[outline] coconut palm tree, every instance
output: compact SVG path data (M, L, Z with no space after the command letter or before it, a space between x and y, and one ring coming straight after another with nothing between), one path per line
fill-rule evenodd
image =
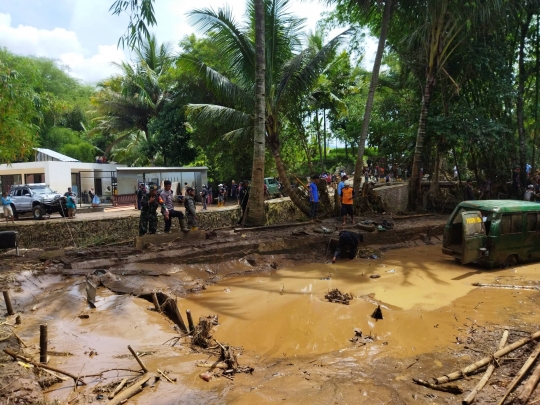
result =
M304 20L291 15L288 11L288 0L264 0L265 42L266 66L265 77L265 140L274 158L277 170L286 192L298 208L308 216L309 207L305 199L291 187L285 165L281 158L280 143L280 133L283 123L302 97L308 94L316 80L334 55L343 35L337 36L316 52L310 47L302 49L300 36ZM254 0L248 0L248 18L243 25L236 22L227 7L216 11L210 8L191 11L190 15L196 26L209 36L222 51L223 57L229 66L228 76L213 69L202 61L193 59L187 56L181 56L179 62L206 80L207 85L221 101L222 105L201 104L189 104L190 117L194 121L216 121L228 123L231 130L223 136L250 136L253 132L253 91L255 83L255 51L253 30L254 22Z
M136 59L134 64L123 62L118 64L121 74L98 84L99 90L92 99L97 111L96 121L97 125L94 131L100 130L109 133L117 134L116 138L107 149L107 154L115 145L132 136L133 131L141 131L145 133L145 138L149 138L148 124L150 120L158 115L168 97L169 89L163 80L163 76L171 66L173 60L171 48L165 44L158 45L155 36L151 36L135 51Z

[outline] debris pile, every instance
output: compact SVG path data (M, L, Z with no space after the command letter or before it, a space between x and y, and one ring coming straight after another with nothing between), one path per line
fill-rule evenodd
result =
M359 248L357 254L357 258L370 259L379 259L383 257L381 250L368 247L362 247L364 248Z
M353 296L352 294L344 293L341 292L337 289L333 289L326 294L325 297L327 299L331 302L339 303L343 304L348 305L351 300L353 300Z

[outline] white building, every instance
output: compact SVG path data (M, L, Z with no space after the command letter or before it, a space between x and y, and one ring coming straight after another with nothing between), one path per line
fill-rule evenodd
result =
M112 190L116 182L116 170L118 165L114 163L84 163L72 158L48 149L35 148L35 162L0 164L0 187L3 191L7 191L11 185L34 183L47 183L55 191L63 194L69 186L80 195L81 191L86 191L93 187L97 195L103 195L108 185Z

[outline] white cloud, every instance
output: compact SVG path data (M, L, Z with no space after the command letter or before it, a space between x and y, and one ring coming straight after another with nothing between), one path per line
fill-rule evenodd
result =
M69 73L73 76L89 83L94 83L114 73L116 68L111 63L124 60L124 52L118 49L116 45L99 45L95 54L90 54L81 44L76 32L62 28L55 28L50 30L38 28L20 24L16 27L12 27L10 14L0 14L0 43L10 51L17 54L41 56L58 60L69 68Z

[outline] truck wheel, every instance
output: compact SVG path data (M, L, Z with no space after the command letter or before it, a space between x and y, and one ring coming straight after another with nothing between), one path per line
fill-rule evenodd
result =
M60 205L59 209L59 213L61 217L66 217L68 212L66 207L62 205Z
M511 255L507 257L507 258L503 263L501 267L504 268L513 267L517 264L518 260L517 259L517 255Z
M42 206L41 205L37 205L35 206L34 206L32 211L33 217L35 220L39 220L43 219L44 214L44 210Z

